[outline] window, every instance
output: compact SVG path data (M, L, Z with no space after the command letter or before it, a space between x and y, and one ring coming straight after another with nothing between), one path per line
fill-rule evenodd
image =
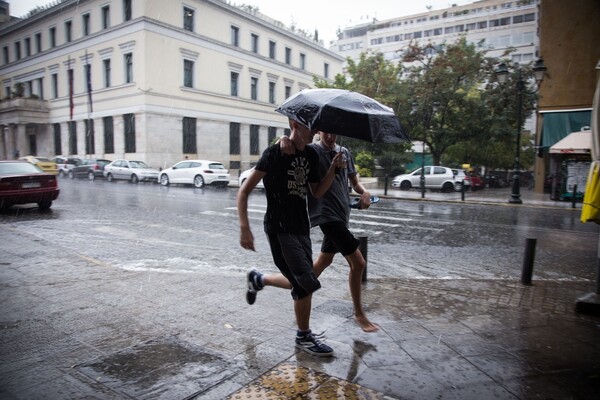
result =
M88 36L90 33L90 15L89 13L82 15L82 20L83 36Z
M131 0L123 0L123 17L124 21L128 21L132 19L132 4Z
M271 104L275 104L275 95L276 83L274 82L269 82L269 101Z
M124 129L125 149L125 153L136 153L135 120L135 114L123 114L124 124Z
M29 38L25 38L24 43L25 51L25 55L26 57L31 56L31 39Z
M95 152L94 128L94 124L93 119L86 119L84 120L85 124L85 144L86 154L94 154Z
M257 100L258 95L257 90L258 92L258 78L256 77L251 77L251 99L253 100Z
M104 153L110 153L108 154L114 153L114 135L113 128L114 130L113 119L112 115L111 116L103 117L104 133Z
M285 97L286 99L290 97L291 95L291 88L292 90L291 86L286 85L285 88Z
M197 124L196 118L183 117L183 153L197 153L196 134L196 122Z
M250 125L250 154L253 155L259 155L259 125Z
M58 75L57 73L53 73L51 76L52 92L52 98L56 99L57 97L58 99ZM60 153L55 153L58 154Z
M184 60L184 84L183 82L184 87L194 88L193 87L193 74L194 62L189 60Z
M41 33L36 33L35 36L35 40L36 52L38 53L42 52L42 38Z
M487 28L487 21L481 21L477 23L477 28L479 29L483 29Z
M277 128L275 127L268 127L268 144L270 144L274 142L277 136Z
M49 42L50 48L52 48L56 47L56 29L55 27L51 27L49 30Z
M329 77L329 65L328 63L324 63L324 77L327 78Z
M300 68L304 70L306 66L306 55L304 53L300 53Z
M102 15L102 29L108 29L110 26L110 8L107 4L107 6L102 7L101 11Z
M236 72L231 72L230 76L231 84L231 96L238 96L238 86L239 74Z
M256 34L251 34L251 48L253 53L258 53L259 51L259 36Z
M269 41L269 58L274 59L276 58L276 43L273 41Z
M238 123L231 122L230 125L230 155L239 155L240 153L240 124Z
M111 86L111 61L110 59L107 59L103 60L103 69L104 83L104 87L108 87L107 88Z
M125 83L133 83L132 53L126 53L128 54L124 54L125 76Z
M68 124L69 146L69 154L76 154L78 153L77 148L77 126L75 121L69 121Z
M66 21L64 25L65 33L65 41L68 43L72 41L72 21L68 20L70 21Z
M184 24L184 28L185 30L193 32L194 30L194 10L190 8L186 7L184 7L183 12Z
M53 126L54 149L54 154L62 154L61 130L61 127L59 123L54 123Z
M289 65L291 64L291 55L292 51L291 48L287 47L285 49L285 63Z
M237 47L239 47L239 27L231 25L231 45Z
M530 22L535 20L535 13L531 13L529 14L525 14L523 17L523 21L526 22Z
M20 60L21 58L21 46L19 41L18 41L14 43L15 52L15 56L16 60Z
M8 46L4 46L3 49L3 58L4 64L8 64L10 60L9 55L9 50Z

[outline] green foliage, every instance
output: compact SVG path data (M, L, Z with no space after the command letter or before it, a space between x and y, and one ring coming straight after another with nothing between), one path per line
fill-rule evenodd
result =
M371 153L365 152L359 152L355 157L355 165L357 166L357 170L360 175L364 177L372 177L375 169L375 161Z

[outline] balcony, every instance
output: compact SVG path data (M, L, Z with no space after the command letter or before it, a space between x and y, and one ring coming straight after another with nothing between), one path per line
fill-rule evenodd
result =
M48 103L44 100L31 98L16 97L18 98L4 99L0 101L0 120L2 125L15 124L44 124L48 123L49 113Z

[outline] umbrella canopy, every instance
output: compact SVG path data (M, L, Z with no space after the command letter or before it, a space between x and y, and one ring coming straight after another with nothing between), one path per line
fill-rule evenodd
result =
M280 113L312 129L343 136L350 137L375 143L390 143L411 142L402 128L400 122L392 109L367 96L355 92L339 89L305 89L289 98L275 110Z
M550 153L569 154L590 154L592 145L592 130L581 130L583 131L573 132L550 147Z

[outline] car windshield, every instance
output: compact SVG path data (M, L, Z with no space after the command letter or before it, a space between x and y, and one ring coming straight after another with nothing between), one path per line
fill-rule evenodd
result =
M97 161L97 164L101 165L105 165L110 163L112 161L108 160L100 159L95 161Z
M131 168L149 168L149 166L143 162L141 161L130 161L129 164Z
M32 164L28 163L0 163L0 174L24 174L37 173L44 172L40 168Z
M53 162L50 159L42 157L36 157L37 162Z

